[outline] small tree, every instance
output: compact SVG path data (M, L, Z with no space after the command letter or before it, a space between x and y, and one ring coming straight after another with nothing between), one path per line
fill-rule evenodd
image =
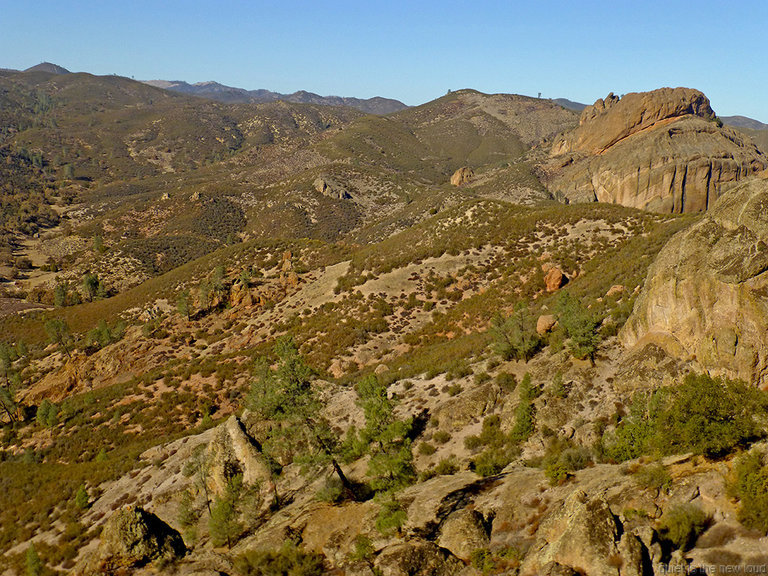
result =
M67 286L62 282L57 282L53 292L54 300L54 305L57 307L63 307L67 305Z
M226 544L229 549L232 545L242 531L242 527L237 520L237 511L236 506L242 484L242 475L234 475L228 482L226 490L224 495L215 499L211 511L209 521L209 530L213 544L219 546Z
M506 318L499 313L493 318L490 330L493 339L496 352L505 360L516 359L526 361L533 357L541 345L541 340L537 333L531 316L526 305L522 303L516 307L515 311L510 317Z
M410 439L408 437L412 427L412 419L402 420L396 418L394 411L396 402L388 396L386 387L378 381L375 376L370 376L360 381L356 388L359 398L359 402L365 414L366 426L358 435L351 429L346 446L357 446L357 453L366 452L371 454L368 467L368 474L371 478L371 487L375 490L381 492L400 489L412 483L416 478Z
M569 293L564 292L559 299L557 307L560 323L569 339L568 348L572 355L578 359L589 358L593 363L600 339L597 330L601 321L580 303L578 299L571 297Z
M535 406L533 402L539 394L539 390L532 385L530 374L526 372L519 387L519 403L515 410L515 423L511 432L511 440L516 443L525 441L530 437L534 430L535 426Z
M87 272L84 276L82 286L85 295L88 301L93 301L97 294L99 290L99 285L100 283L98 275L94 273Z
M68 325L63 319L55 318L46 322L45 329L50 342L58 345L61 350L71 359L71 354L69 348L72 341L72 336Z
M177 305L177 311L179 315L187 319L191 318L190 317L190 295L189 290L183 290L177 297L176 303Z
M267 457L275 461L292 460L302 463L307 468L330 464L348 495L354 495L353 487L343 472L338 462L339 443L337 434L327 419L321 413L321 404L311 383L312 372L299 354L291 338L283 338L276 343L275 350L278 360L277 370L272 370L264 358L257 364L256 377L252 384L248 404L255 413L272 424L263 439L262 447Z
M76 507L82 510L84 510L88 508L90 500L88 493L84 485L82 483L78 489L75 495L74 502Z
M201 309L206 310L210 309L211 303L211 286L207 280L202 280L199 285L198 289L199 301Z
M43 566L38 554L33 543L31 543L28 548L26 554L26 572L27 576L39 576L42 574Z

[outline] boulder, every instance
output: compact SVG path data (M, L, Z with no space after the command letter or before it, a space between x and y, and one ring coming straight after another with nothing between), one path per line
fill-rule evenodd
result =
M460 186L465 184L471 181L474 176L474 171L469 167L465 166L456 170L450 179L450 183L454 186Z
M483 517L478 512L468 509L461 509L449 515L442 524L437 542L440 547L449 550L453 555L462 560L469 561L473 552L479 549L489 547L489 536L483 524Z
M618 335L625 347L640 348L654 343L672 357L684 360L695 358L696 362L714 374L744 379L764 386L768 384L768 179L756 178L745 182L730 190L702 220L674 236L661 251L650 268L643 289L627 322Z
M766 168L768 159L748 138L720 124L702 92L686 88L664 88L653 92L628 94L619 99L612 94L583 111L579 126L556 140L551 150L551 157L540 166L543 178L550 191L571 201L602 201L660 212L699 212L709 208L730 183L741 180Z
M75 574L89 575L94 574L111 574L121 571L142 566L157 560L172 561L182 557L186 551L181 535L155 515L137 506L129 506L118 511L107 521L101 533L100 542L96 551L86 558L74 570Z
M536 326L536 330L539 335L543 335L549 332L554 328L557 323L557 320L555 316L551 314L546 314L538 317Z
M553 292L558 290L568 282L567 276L558 268L553 266L547 270L544 280L547 293L548 292Z
M578 573L594 576L641 576L644 572L643 557L643 544L634 535L623 532L623 528L613 514L602 496L590 497L583 491L577 490L544 518L537 532L537 537L521 568L521 575L556 574L569 574L569 568Z
M420 540L416 540L395 544L384 548L376 558L375 567L382 576L449 576L457 573L465 566L462 562L448 554L434 543Z

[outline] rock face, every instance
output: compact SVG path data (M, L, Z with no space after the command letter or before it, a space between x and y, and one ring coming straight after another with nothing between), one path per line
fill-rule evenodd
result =
M469 167L462 167L455 171L451 177L450 182L453 186L460 186L469 182L474 176L474 171Z
M245 432L238 418L233 415L218 430L215 438L208 447L208 459L210 463L209 476L213 491L220 494L225 492L229 479L235 474L243 474L243 484L252 485L269 482L271 478L270 471L259 450Z
M649 270L643 291L635 305L634 311L620 333L621 342L627 347L653 343L674 357L686 359L694 356L700 364L714 372L764 385L768 384L768 180L762 177L745 182L728 192L700 222L674 236L662 250Z
M383 576L449 576L457 573L463 567L463 563L447 554L437 546L430 542L416 540L393 545L384 549L376 559L375 566Z
M590 498L582 491L576 491L544 519L537 533L537 538L519 572L523 575L546 574L588 574L592 576L640 576L645 573L643 569L643 545L637 537L627 532L622 533L621 526L613 515L606 501L601 497Z
M469 561L473 552L478 549L487 548L489 544L489 536L483 524L483 517L474 510L462 509L453 513L443 522L437 542L440 547L448 550L455 556L465 561Z
M101 541L96 552L79 567L75 569L75 573L86 575L104 573L109 574L135 567L139 567L156 560L173 561L185 554L185 546L179 533L156 516L135 505L120 510L107 521L101 534Z
M647 93L632 93L619 98L611 94L583 111L579 127L554 140L550 159L541 166L543 179L550 191L571 201L593 201L608 202L665 213L699 212L708 209L730 183L741 180L768 167L768 157L746 138L718 123L707 98L699 91L686 88L663 88Z

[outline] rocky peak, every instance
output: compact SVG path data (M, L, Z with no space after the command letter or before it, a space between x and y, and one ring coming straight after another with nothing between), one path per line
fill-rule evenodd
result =
M726 185L743 179L768 167L768 157L746 138L719 123L706 97L700 91L687 88L663 88L652 92L628 94L620 98L611 94L583 111L578 127L558 137L553 144L549 159L540 165L542 178L552 194L572 202L595 201L614 203L659 212L697 212L707 210L723 192Z
M620 98L611 93L604 99L599 99L591 106L585 108L580 117L579 127L554 145L552 155L575 151L592 154L599 154L626 137L652 127L658 123L678 119L685 116L695 116L708 120L715 120L715 115L706 96L698 90L686 88L662 88L651 92L641 93L629 93Z

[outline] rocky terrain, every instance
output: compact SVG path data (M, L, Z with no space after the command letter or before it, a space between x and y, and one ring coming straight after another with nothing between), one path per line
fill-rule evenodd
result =
M205 576L266 574L435 575L643 575L676 572L761 572L768 562L768 398L766 376L766 155L748 136L721 126L703 93L673 88L603 100L577 114L548 100L464 90L384 117L315 104L210 102L119 78L42 71L0 73L5 295L0 352L0 574L169 574Z

